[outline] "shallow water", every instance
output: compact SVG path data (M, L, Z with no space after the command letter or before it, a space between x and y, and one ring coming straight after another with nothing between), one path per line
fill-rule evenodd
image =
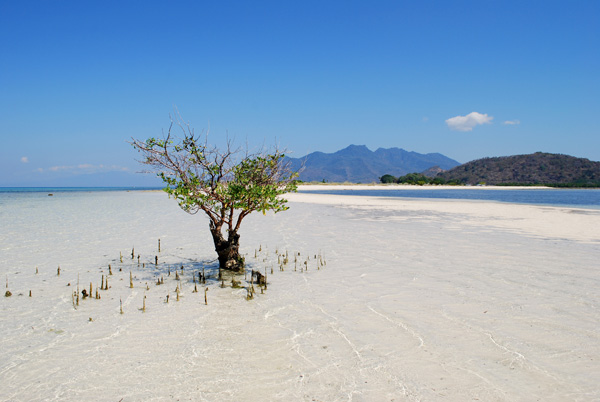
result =
M470 215L431 210L413 211L293 202L288 213L251 215L242 227L242 245L250 268L267 270L270 283L266 292L247 302L245 289L219 288L217 280L208 281L208 305L204 305L204 286L195 294L191 274L202 269L215 276L214 252L204 216L188 216L161 192L105 192L17 198L0 205L0 270L14 296L0 300L0 401L74 401L84 399L115 401L160 401L164 400L235 401L243 400L390 401L484 400L489 401L587 401L600 399L600 301L599 242L533 235L528 230L503 227L497 219L474 224ZM107 275L111 263L110 289L101 292L101 300L83 299L75 310L71 295L79 280L81 288L100 285L101 275ZM292 261L280 272L275 251L299 256L296 271ZM321 252L327 266L320 267L314 257ZM130 257L133 246L145 268ZM181 265L185 266L179 282L173 274ZM176 301L175 287L181 285L180 301ZM165 285L154 284L159 276L165 277ZM134 279L134 288L129 288L129 271ZM573 214L564 213L565 226ZM308 271L299 271L306 260Z

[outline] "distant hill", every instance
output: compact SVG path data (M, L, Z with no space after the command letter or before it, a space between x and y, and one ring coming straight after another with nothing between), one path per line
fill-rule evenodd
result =
M484 183L490 185L541 185L573 187L600 187L600 162L594 162L587 159L564 155L538 152L533 154L478 159L456 167L446 172L439 173L435 178L442 178L448 182L453 181L465 184L473 184Z
M433 178L437 176L437 175L446 171L448 170L445 170L436 165L420 173L427 177Z
M378 182L380 177L386 174L393 174L398 176L417 171L420 172L436 166L446 170L458 166L458 162L438 153L421 154L397 148L384 149L380 148L373 152L363 145L351 145L346 148L333 153L314 152L301 158L288 158L295 170L304 167L300 174L300 180L307 181L347 182L362 183Z

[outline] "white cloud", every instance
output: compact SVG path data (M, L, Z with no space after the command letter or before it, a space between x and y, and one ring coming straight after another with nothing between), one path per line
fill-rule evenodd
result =
M485 124L490 124L494 117L483 114L476 112L472 112L465 116L458 116L450 118L445 121L448 126L451 130L458 131L471 131L475 126Z
M28 157L24 156L22 157L20 158L22 159L20 159L22 163L27 163L29 162Z
M49 171L54 172L63 171L67 171L74 174L86 174L104 172L116 171L120 171L125 172L130 170L125 167L114 165L106 166L108 165L79 164L81 165L71 166L66 165L60 166L53 166L49 168L44 169L40 168L36 170L40 172Z
M520 123L520 121L518 120L507 120L502 124L509 125L519 125Z

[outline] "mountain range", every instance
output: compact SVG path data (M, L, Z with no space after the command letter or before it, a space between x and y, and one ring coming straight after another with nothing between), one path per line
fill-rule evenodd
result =
M299 180L309 182L313 181L366 183L379 182L379 178L385 174L391 174L398 176L413 172L422 172L436 167L445 171L460 165L460 163L441 154L437 153L422 154L415 152L411 152L398 148L380 148L375 151L371 151L364 145L351 145L343 149L333 153L314 152L300 158L287 158L293 170L300 170Z

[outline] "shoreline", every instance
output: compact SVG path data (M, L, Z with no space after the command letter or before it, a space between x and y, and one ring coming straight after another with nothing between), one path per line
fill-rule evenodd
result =
M435 185L427 184L423 185L409 184L394 184L372 183L368 184L350 183L302 183L298 185L298 189L302 191L310 191L326 189L347 190L599 190L600 188L580 187L553 187L540 185L532 186L503 186L485 185L481 186L455 185ZM84 192L109 191L162 191L165 186L104 186L84 187L78 186L56 187L28 186L4 186L0 188L0 193L5 192L45 192L49 191L64 192L75 192L79 191Z
M326 183L322 184L302 184L298 186L299 191L313 191L326 189L345 190L541 190L558 189L553 187L543 186L462 186L440 185L423 185L423 186L407 184L342 184L333 184Z
M422 213L425 219L430 219L431 215L461 217L462 224L470 226L489 226L507 230L519 230L525 234L540 237L560 238L589 243L600 243L600 209L577 207L517 203L486 200L411 198L398 198L375 196L366 196L318 194L308 192L304 193L286 194L287 199L291 202L326 205L369 211L381 210L389 214ZM570 225L565 224L565 214L569 214Z
M429 186L397 185L302 185L298 187L298 194L313 194L317 195L334 194L346 196L376 197L421 200L458 200L484 202L498 202L506 204L549 206L564 208L576 208L595 211L600 210L600 189L558 189L547 187L509 187L505 186L497 187L490 186L486 187Z

